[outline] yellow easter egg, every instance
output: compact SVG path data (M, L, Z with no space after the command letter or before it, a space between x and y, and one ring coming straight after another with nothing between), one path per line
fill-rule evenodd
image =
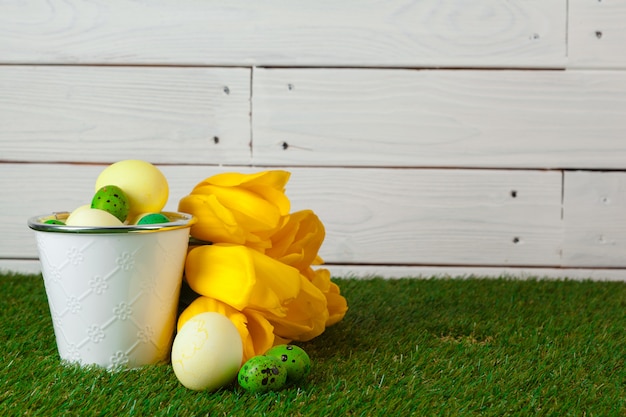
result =
M160 212L166 204L169 196L169 186L166 178L160 170L155 166L148 162L140 160L123 160L110 165L101 172L96 181L95 188L96 191L105 186L110 185L114 185L122 189L128 198L130 214L135 214L149 212Z

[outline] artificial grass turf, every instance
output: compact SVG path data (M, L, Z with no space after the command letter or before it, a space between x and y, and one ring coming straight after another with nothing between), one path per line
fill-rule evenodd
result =
M234 384L216 393L190 391L180 385L168 364L150 366L139 370L118 373L60 365L41 277L5 274L0 277L1 305L0 416L23 415L144 415L325 416L484 415L609 416L626 415L626 282L610 282L488 279L451 280L447 279L337 280L351 307L344 320L310 342L300 344L313 359L313 371L305 383L276 392L250 395Z

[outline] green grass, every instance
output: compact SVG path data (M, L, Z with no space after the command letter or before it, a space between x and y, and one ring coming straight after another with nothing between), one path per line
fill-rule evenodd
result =
M485 279L451 280L402 279L394 280L337 280L351 307L345 319L311 342L300 344L311 356L314 367L306 383L277 392L251 395L234 385L216 393L193 392L180 385L168 364L119 373L60 365L43 287L40 276L0 275L0 326L0 415L111 415L252 416L256 415L305 416L393 416L397 415L452 416L478 415L485 416L609 416L626 415L626 283L609 282Z

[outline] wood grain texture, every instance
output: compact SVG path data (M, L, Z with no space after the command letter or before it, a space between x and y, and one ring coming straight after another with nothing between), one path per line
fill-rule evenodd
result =
M262 164L330 166L334 165L371 166L533 168L623 169L626 158L626 118L626 72L615 71L503 71L306 69L255 69L253 91L254 162Z
M623 1L581 0L569 0L568 59L567 68L626 68L626 55L623 48L626 43L626 5Z
M0 161L19 161L114 162L118 160L135 158L168 163L249 163L250 156L250 69L233 68L80 67L76 66L0 66Z
M118 64L279 66L336 66L411 67L419 66L452 67L548 67L563 66L566 58L566 0L479 0L467 1L443 0L293 1L274 0L259 2L217 0L209 2L186 0L178 2L118 0L103 2L92 0L25 0L17 2L0 2L0 63Z
M626 3L606 0L354 0L313 2L274 0L257 3L241 1L27 0L0 2L0 225L0 268L38 272L34 234L26 226L27 217L56 210L71 210L90 201L96 176L107 163L135 157L157 163L169 179L171 192L167 210L176 210L178 201L201 179L223 171L251 172L273 167L293 172L287 191L295 210L312 208L326 225L327 237L321 252L335 276L502 276L626 280L626 163L626 53Z
M565 229L563 255L564 263L570 266L593 267L601 266L626 267L626 172L595 172L575 171L565 173L564 182L564 221Z
M369 168L355 169L295 169L288 191L294 202L294 209L313 208L326 225L327 238L320 255L329 263L379 264L480 265L559 265L562 236L560 200L561 173L557 172L519 171L376 169Z
M313 209L325 224L327 236L320 254L329 263L488 265L559 265L562 236L560 196L561 174L557 172L523 171L342 169L287 168L293 174L286 192L292 203L292 210ZM39 164L0 164L0 178L19 177L20 181L4 181L0 205L4 210L1 226L4 233L0 248L3 259L37 258L33 232L26 227L27 217L58 211L69 211L91 200L95 179L103 167L95 165ZM169 165L161 167L172 188L167 209L175 210L179 199L188 193L196 183L217 172L231 171L248 172L261 169L241 167L229 168Z

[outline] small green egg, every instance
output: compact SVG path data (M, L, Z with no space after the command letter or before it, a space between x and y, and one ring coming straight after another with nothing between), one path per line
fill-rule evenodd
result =
M64 225L66 224L62 221L55 219L49 219L44 222L45 224L60 225Z
M95 194L91 203L91 208L103 210L111 214L123 222L127 219L129 211L129 202L128 198L122 189L114 185L107 185L100 188Z
M287 383L292 383L300 381L307 377L311 370L311 360L307 353L301 348L295 345L288 344L286 345L278 345L273 347L266 352L265 356L275 357L285 364L288 374Z
M262 355L253 357L246 361L239 371L238 376L238 381L241 387L250 392L255 393L261 393L273 390L280 390L285 386L287 378L287 370L282 362L274 357L264 356Z
M148 213L140 216L140 218L136 222L137 225L150 224L168 223L170 221L168 217L161 213Z

